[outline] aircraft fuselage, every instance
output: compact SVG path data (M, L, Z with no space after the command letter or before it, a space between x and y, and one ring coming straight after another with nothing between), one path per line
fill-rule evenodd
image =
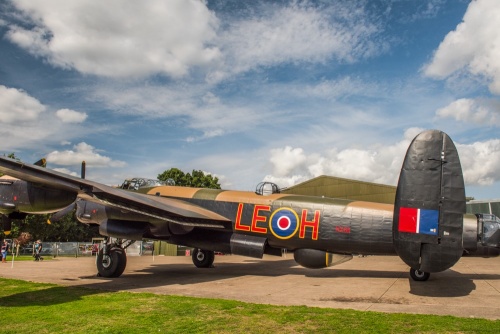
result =
M165 186L151 189L148 193L188 201L215 212L231 220L233 233L266 238L270 247L283 248L291 250L302 248L319 249L341 253L380 254L395 254L392 239L393 205L338 199L323 198L284 194L260 195L250 192L214 190Z

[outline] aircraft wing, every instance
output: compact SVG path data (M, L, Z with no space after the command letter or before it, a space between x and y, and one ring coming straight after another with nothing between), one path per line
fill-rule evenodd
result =
M121 208L158 219L183 225L227 229L231 229L231 221L224 217L214 212L190 203L179 200L156 196L147 195L128 191L72 176L52 170L30 164L19 162L9 158L0 157L0 172L44 187L58 189L78 194L86 200L95 201Z

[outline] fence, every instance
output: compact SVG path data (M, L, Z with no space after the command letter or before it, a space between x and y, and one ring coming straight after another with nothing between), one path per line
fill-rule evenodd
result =
M62 256L72 257L95 256L99 250L101 243L81 242L43 242L41 252L42 256L51 256L55 257ZM154 250L153 242L147 241L137 241L127 248L126 251L127 255L132 256L153 255L153 248ZM32 243L19 248L18 255L32 255L34 252ZM11 251L16 252L16 249L11 249Z

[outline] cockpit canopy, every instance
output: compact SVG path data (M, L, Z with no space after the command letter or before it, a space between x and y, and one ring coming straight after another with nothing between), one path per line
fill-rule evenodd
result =
M153 179L141 178L134 178L130 179L126 179L122 185L119 188L133 190L138 190L141 188L147 188L159 186L168 185L175 185L175 182L172 184L168 181L173 181L174 180L169 179L169 180L166 182Z
M279 193L281 192L281 189L275 183L269 182L261 182L257 185L255 193L259 195L267 195Z

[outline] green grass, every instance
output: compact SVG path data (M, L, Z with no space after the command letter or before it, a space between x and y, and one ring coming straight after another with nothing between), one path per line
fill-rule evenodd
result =
M226 300L183 297L146 293L112 292L73 287L67 287L0 278L0 333L7 333L151 333L290 333L500 333L500 321L442 316L398 314L317 308L301 306L277 306L254 304Z

